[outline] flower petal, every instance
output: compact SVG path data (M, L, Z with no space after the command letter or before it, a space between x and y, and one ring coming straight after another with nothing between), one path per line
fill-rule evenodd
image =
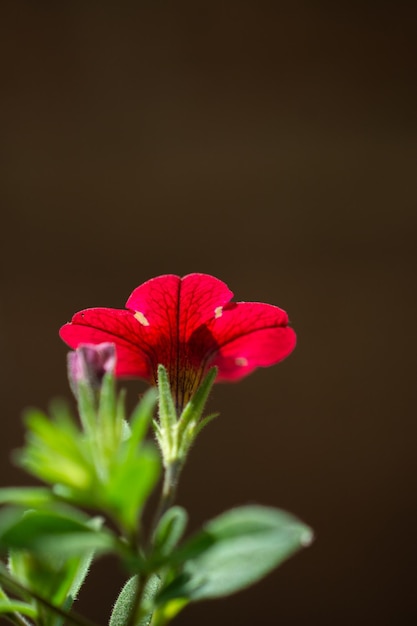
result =
M199 326L212 320L220 309L231 300L233 294L223 282L212 276L200 273L192 273L181 278L175 275L164 275L151 279L134 290L126 303L126 307L141 314L142 324L154 327L154 332L162 332L171 338L175 338L181 342L186 342Z
M225 308L222 315L215 320L211 330L218 346L218 352L211 364L219 367L218 381L225 380L237 380L252 372L256 367L266 367L277 363L289 355L295 347L296 341L295 331L288 327L288 317L285 311L277 307L267 304L242 302L236 304L232 304Z
M148 341L154 345L165 345L165 350L169 350L169 344L176 344L177 338L178 300L181 281L180 277L175 275L163 275L147 281L135 289L126 302L126 308L131 310L136 318L146 331Z
M156 356L153 366L155 371L159 362L166 366L171 380L179 376L179 371L191 368L197 369L204 368L206 354L212 351L215 346L211 333L207 332L205 325L213 322L217 314L231 298L233 294L223 282L209 275L194 273L181 278L175 275L164 275L151 279L134 290L126 303L126 307L132 311L136 319L142 324L144 337Z
M149 353L149 347L144 340L142 328L140 324L129 311L106 308L92 308L76 313L73 317L71 322L63 326L60 330L60 336L71 348L75 349L81 344L87 343L96 344L104 342L111 342L116 345L117 359L115 372L117 376L139 377L150 381L154 380L151 365L152 357Z
M70 324L66 324L60 331L61 338L73 348L77 348L81 343L93 343L111 342L116 345L117 353L116 375L144 378L152 383L156 382L158 363L163 364L167 368L177 406L182 407L198 386L210 365L217 365L219 369L218 380L238 380L258 367L273 365L288 356L295 346L296 338L294 331L288 327L288 316L281 308L261 303L230 303L233 294L223 282L209 275L194 272L182 278L172 273L151 279L133 291L126 304L128 310L102 308L88 309L77 313Z
M202 324L206 324L212 321L215 317L221 313L223 306L232 300L233 294L224 282L212 276L204 274L194 273L183 277L181 291L181 307L180 311L181 329L181 336L184 341L188 341L193 334Z

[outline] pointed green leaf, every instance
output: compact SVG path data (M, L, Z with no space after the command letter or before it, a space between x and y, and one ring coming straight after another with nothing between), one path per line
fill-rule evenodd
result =
M69 611L77 597L79 591L87 576L95 553L93 550L88 550L84 556L75 560L75 567L69 569L69 574L60 586L59 595L62 596L62 592L65 591L65 599L62 603L62 599L55 594L54 598L54 603L60 604L65 611ZM60 616L56 616L54 623L54 626L64 626L64 618ZM69 586L65 585L69 581Z
M184 409L180 418L179 425L179 434L181 435L192 420L196 424L200 419L204 410L208 397L214 383L217 374L218 368L214 367L211 368L201 384Z
M81 556L73 556L68 558L64 555L58 553L41 554L20 550L11 550L9 554L9 570L16 580L32 593L35 593L40 596L46 598L56 606L68 611L71 607L86 576L94 554L90 549ZM50 615L51 620L49 623L54 626L63 626L65 620L60 614ZM91 527L98 530L102 524L101 519L97 518L90 521Z
M150 388L144 395L133 412L130 423L130 437L127 438L125 455L130 459L137 455L137 451L145 436L152 418L157 399L157 392L155 388Z
M88 436L93 437L97 419L96 400L93 391L87 383L81 382L78 386L78 392L77 397L79 414L82 425L85 432Z
M116 396L116 388L115 379L112 374L108 373L103 378L100 392L97 424L93 430L95 437L96 445L100 446L102 454L105 456L109 453L111 456L112 451L119 446L121 436L122 420L117 419L117 413L124 412L124 393L122 392L118 403Z
M149 446L143 447L136 456L125 460L124 464L119 464L113 468L104 492L105 503L127 529L133 530L136 526L138 516L159 477L160 469L160 459L154 447Z
M26 414L26 421L28 430L26 447L17 453L17 462L32 474L43 480L52 484L61 483L69 487L84 490L89 489L94 479L94 469L92 465L90 447L84 436L66 414L62 414L53 421L40 411L31 409Z
M49 489L41 487L12 487L8 488L0 488L0 504L5 504L20 505L28 508L37 507L48 504L54 500L53 494Z
M193 601L229 595L256 582L304 546L312 542L312 532L308 527L289 514L279 510L260 506L248 506L231 510L208 523L203 530L178 550L175 559L184 562L182 574L163 591L159 598L159 603L163 604L171 598L184 598Z
M45 626L51 626L54 622L54 616L64 617L68 622L86 626L93 626L92 622L74 612L68 614L60 607L54 605L49 598L43 597L35 591L29 589L14 577L10 576L7 570L0 560L0 581L3 586L12 593L18 595L19 597L35 601L38 611L43 613L40 622Z
M195 437L200 433L203 428L204 428L212 421L220 415L217 411L216 413L214 413L210 414L201 420L197 425L195 431Z
M134 576L127 581L120 594L116 602L111 615L109 626L125 626L128 622L131 610L134 605L138 582L138 577ZM154 602L155 597L159 591L160 585L160 578L156 575L152 575L148 581L143 592L142 601L142 613L145 617L140 618L133 626L149 626L151 622Z
M64 607L66 610L70 609L73 603L77 597L80 590L87 576L96 551L90 550L78 561L77 568L70 587L68 591L67 597L64 603Z
M95 550L88 550L82 557L77 559L75 568L71 579L70 580L70 585L66 592L66 596L62 606L65 611L69 611L77 597L80 590L87 576L95 554ZM93 529L100 530L102 526L102 518L94 518L88 523ZM64 619L61 617L57 617L54 626L64 626Z
M62 606L68 594L69 589L73 580L76 575L80 559L77 557L66 558L55 553L48 555L35 553L23 550L11 550L9 554L9 561L8 566L15 579L31 592L47 598L56 606Z
M158 605L158 598L156 599L157 605L154 611L153 616L153 620L155 624L160 624L165 625L172 621L177 615L180 612L188 605L190 601L184 598L176 598L166 601L164 604Z
M0 549L30 550L34 553L43 554L57 554L62 556L81 555L87 550L96 550L100 552L107 552L115 549L116 541L112 534L108 531L94 529L87 523L88 519L83 516L65 514L60 512L28 511L23 514L19 511L7 509L3 511L0 517Z
M176 506L167 510L161 519L155 531L153 543L156 556L165 556L169 554L177 544L181 538L185 530L187 524L188 518L187 512L182 507Z
M170 444L172 444L171 429L177 424L177 414L171 391L170 383L167 372L164 366L160 364L158 367L158 380L159 402L159 419L161 428Z

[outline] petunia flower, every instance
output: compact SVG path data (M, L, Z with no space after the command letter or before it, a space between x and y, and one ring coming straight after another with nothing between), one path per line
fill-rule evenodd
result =
M218 370L216 382L239 380L259 367L266 367L277 363L289 355L295 347L296 334L288 325L287 312L275 306L256 302L231 302L233 295L225 283L210 275L195 273L181 277L169 274L151 279L135 289L127 300L126 309L92 308L78 312L60 330L60 337L73 349L82 344L97 344L110 341L115 344L117 355L115 374L119 377L141 378L156 385L158 364L164 365L168 373L175 402L178 409L182 409L196 390L210 367L216 366Z

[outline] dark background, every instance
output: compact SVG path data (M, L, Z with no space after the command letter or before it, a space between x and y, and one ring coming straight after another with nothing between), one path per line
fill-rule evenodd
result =
M210 404L223 415L206 430L192 452L178 498L190 511L191 529L233 505L255 502L286 508L315 528L316 543L252 589L226 600L190 606L176 621L184 625L270 624L335 626L409 624L415 611L416 473L415 372L416 270L416 22L411 3L209 2L15 2L1 4L1 192L2 196L0 333L2 388L1 484L23 484L29 480L9 462L9 450L22 445L21 411L31 404L46 408L51 395L70 396L66 382L65 349L56 332L78 309L93 306L122 307L133 287L160 273L208 272L226 281L239 299L266 301L286 308L300 339L295 353L281 365L257 372L238 385L217 385ZM103 625L123 576L106 559L96 565L77 607ZM129 383L130 402L145 385Z

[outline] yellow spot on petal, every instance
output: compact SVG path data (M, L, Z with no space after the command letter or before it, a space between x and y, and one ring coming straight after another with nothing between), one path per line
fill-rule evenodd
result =
M144 326L148 326L150 325L149 322L145 316L140 312L136 312L134 315L135 318Z
M224 307L220 306L215 309L215 317L216 319L222 316L223 312L223 308Z
M248 365L248 360L244 357L238 357L236 358L235 359L235 363L237 366L241 366L243 367Z

